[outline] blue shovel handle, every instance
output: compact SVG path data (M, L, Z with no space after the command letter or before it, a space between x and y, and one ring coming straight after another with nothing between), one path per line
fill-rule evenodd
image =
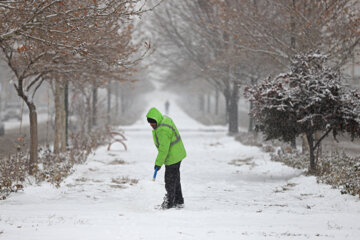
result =
M158 170L157 167L154 172L153 179L153 181L155 181Z

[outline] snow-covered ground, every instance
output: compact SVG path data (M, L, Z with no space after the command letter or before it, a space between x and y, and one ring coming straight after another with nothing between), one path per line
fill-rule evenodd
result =
M77 166L74 172L58 190L47 184L27 187L24 192L12 195L6 200L0 202L0 239L13 240L66 240L119 239L123 240L202 239L255 239L360 239L360 201L355 197L341 194L327 185L317 184L315 177L306 177L299 171L269 160L269 156L255 147L244 146L227 136L225 127L207 127L198 123L185 114L176 104L171 95L159 92L148 96L148 106L156 106L162 111L165 100L170 100L170 115L178 126L188 154L181 167L182 184L185 201L185 209L156 210L154 207L162 202L162 198L165 193L163 180L164 168L159 173L156 182L152 182L153 166L156 153L152 138L151 129L144 117L131 127L122 127L127 137L128 151L124 151L122 146L114 144L111 151L106 151L106 147L100 147L86 164Z

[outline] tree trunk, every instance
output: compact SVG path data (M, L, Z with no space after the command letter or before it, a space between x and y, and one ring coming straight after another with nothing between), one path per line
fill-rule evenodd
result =
M18 79L18 85L14 84L14 86L17 92L19 97L21 97L26 104L29 110L30 130L30 158L28 164L28 170L30 175L31 175L35 172L37 168L38 156L38 141L37 120L37 115L36 108L35 104L31 101L29 101L28 97L24 92L23 85L24 79Z
M233 89L230 100L229 113L229 133L238 133L238 108L239 90L237 86L233 86Z
M91 95L87 96L86 97L87 113L88 113L87 116L88 116L87 121L88 122L87 125L87 133L89 134L91 133L93 118L92 113L93 115L93 112L91 106Z
M254 121L253 117L250 116L249 119L249 126L248 131L249 133L253 132L254 128ZM254 103L250 102L250 107L249 112L250 114L253 108L253 104Z
M354 84L357 84L355 76L355 63L356 65L355 60L355 51L353 51L352 56L352 60L351 73L352 79Z
M126 102L124 101L126 101L124 92L122 92L121 95L121 111L123 115L126 111Z
M309 145L306 134L301 134L302 142L302 154L306 154L305 153L309 152Z
M0 94L0 119L4 119L2 117L2 95ZM1 93L1 82L0 84L0 91Z
M291 36L290 43L290 44L293 51L294 51L296 46L295 30L296 26L295 20L293 15L295 14L293 13L292 13L290 17ZM295 135L291 141L291 147L294 149L296 149L296 138ZM293 7L295 13L296 10L296 5L295 0L292 0L292 3Z
M117 81L115 83L115 94L116 98L115 105L115 118L117 119L119 112L119 85Z
M310 161L309 172L312 173L316 173L315 154L314 156L314 143L313 134L311 133L306 133L307 138L309 145Z
M65 89L63 85L57 81L55 81L55 94L54 92L55 100L55 123L54 144L54 153L58 153L67 151L66 150L66 120L65 99Z
M291 47L294 51L296 44L295 32L296 30L295 31L296 24L294 18L294 13L292 13L290 17L291 36L291 37L290 41ZM293 7L295 13L296 10L296 5L295 0L292 0L292 3Z
M219 111L219 91L220 90L216 89L215 98L215 115L218 115Z
M225 103L226 119L226 123L229 123L229 118L230 106L230 102L231 96L229 90L225 90L224 95L225 99Z
M211 96L209 92L207 95L207 113L210 113L211 111Z
M296 137L294 136L291 140L291 147L294 149L296 149Z
M199 96L199 110L202 112L206 111L205 110L205 104L204 97L201 93Z
M93 91L92 98L93 96L92 105L92 127L95 127L97 124L97 87L95 87L94 86Z
M316 162L319 156L320 158L322 155L322 144L320 143L317 148L316 151ZM315 143L317 143L322 136L322 132L320 131L316 131L315 134Z
M65 137L66 147L68 147L69 146L68 142L68 138L69 122L69 85L68 81L66 81L65 88L65 119Z
M111 81L108 82L107 91L107 124L110 125L111 123Z
M30 127L30 150L29 169L29 174L31 175L36 171L38 158L38 140L37 121L37 117L36 106L31 102L26 102L27 105L29 109Z
M254 121L253 116L252 118L250 114L249 115L249 125L248 132L250 133L254 131ZM255 77L251 77L251 86L254 86L257 81ZM250 101L250 106L249 113L253 112L252 111L253 109L253 102ZM254 3L255 5L257 4L255 3Z
M205 110L205 104L204 97L200 92L199 97L199 108L200 112L204 112Z

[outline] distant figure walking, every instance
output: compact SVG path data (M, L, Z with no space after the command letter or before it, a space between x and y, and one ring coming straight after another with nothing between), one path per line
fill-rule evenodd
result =
M166 101L165 104L165 114L169 114L169 108L170 104L169 101Z

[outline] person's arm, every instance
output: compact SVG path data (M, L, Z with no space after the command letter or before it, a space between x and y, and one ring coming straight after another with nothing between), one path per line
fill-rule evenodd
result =
M155 163L155 165L161 167L164 163L169 151L171 140L171 134L165 129L159 129L157 133L158 138L159 142L158 154Z

